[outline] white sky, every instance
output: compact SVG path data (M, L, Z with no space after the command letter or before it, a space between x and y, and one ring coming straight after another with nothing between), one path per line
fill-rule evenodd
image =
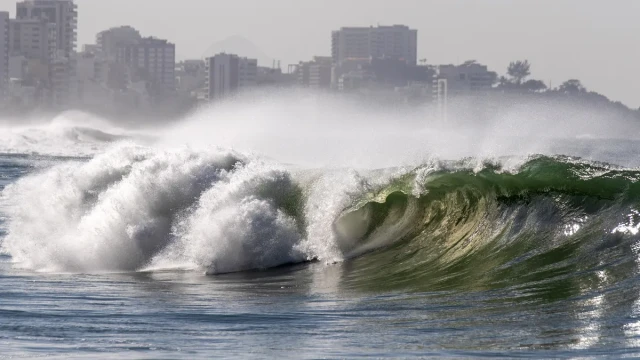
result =
M92 43L97 32L113 26L128 25L136 27L145 35L166 38L177 44L178 58L199 58L211 44L231 36L240 35L250 40L271 57L282 60L283 65L307 59L314 55L330 55L330 31L343 26L364 26L380 24L405 24L418 29L419 57L428 59L431 64L456 63L474 58L502 74L511 60L528 59L532 64L533 76L555 86L570 78L578 78L590 89L633 107L640 107L640 0L313 0L76 0L79 6L79 44ZM14 13L16 0L0 0L0 9Z

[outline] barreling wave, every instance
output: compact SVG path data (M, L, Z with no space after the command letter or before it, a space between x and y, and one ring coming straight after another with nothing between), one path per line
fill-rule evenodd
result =
M336 223L339 229L348 229L343 236L358 238L364 244L374 245L389 234L395 238L391 246L359 258L348 282L353 286L390 290L398 288L426 291L455 289L482 290L509 287L521 288L521 297L544 295L554 297L602 286L612 286L638 273L638 234L640 230L640 186L638 182L640 172L604 164L591 163L565 157L552 158L540 156L531 159L513 171L504 171L499 164L485 163L482 167L473 169L461 163L449 165L449 170L413 172L351 208ZM420 195L415 196L416 184L422 188Z
M315 260L330 263L355 258L349 280L353 286L384 288L408 287L417 289L488 288L529 283L542 284L578 276L598 282L597 269L620 270L621 277L636 260L636 236L640 227L638 171L567 158L535 157L514 168L504 170L498 161L477 166L473 161L435 162L416 168L358 172L351 170L317 171L294 170L256 157L220 149L163 151L142 147L121 145L88 161L69 161L25 177L3 190L2 199L9 211L8 234L1 243L1 251L11 256L18 266L41 271L95 272L184 269L204 271L211 274L260 269Z

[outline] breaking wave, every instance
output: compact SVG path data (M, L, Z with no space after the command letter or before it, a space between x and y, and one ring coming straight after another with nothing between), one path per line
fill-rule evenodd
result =
M3 207L11 214L0 250L10 256L17 266L39 271L70 272L105 272L183 269L215 274L265 268L308 261L338 262L355 257L367 275L358 279L359 286L416 286L420 288L481 287L567 275L568 269L596 269L605 262L634 263L639 229L640 172L563 157L534 157L519 165L504 169L503 162L433 162L416 167L360 172L352 170L296 170L253 156L222 149L195 149L163 150L122 144L90 160L67 161L21 178L2 191Z
M132 271L150 267L198 268L213 273L238 271L317 259L336 261L342 259L331 244L330 233L309 224L327 224L324 211L333 211L322 204L325 199L321 184L309 193L292 178L292 174L278 165L226 150L197 151L186 149L171 151L161 151L137 146L121 145L88 161L70 161L21 179L4 189L2 197L10 216L7 237L3 240L2 249L22 266L41 271ZM335 184L327 182L326 186L335 189Z
M48 156L87 157L103 152L115 143L122 142L131 142L142 143L149 142L150 137L141 135L133 131L117 127L92 115L79 112L66 112L45 123L40 121L31 123L27 121L10 125L5 123L0 128L0 154L24 154Z

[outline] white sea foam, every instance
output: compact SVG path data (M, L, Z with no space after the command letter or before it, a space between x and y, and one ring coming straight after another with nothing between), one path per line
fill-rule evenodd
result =
M52 156L79 157L88 157L104 152L115 143L122 142L149 143L150 137L135 131L117 126L108 121L93 115L80 112L69 111L49 119L39 118L16 123L7 122L0 125L0 153L13 154L32 154Z
M174 241L153 259L151 268L174 267L172 266L202 268L211 273L217 273L271 267L287 263L303 261L314 254L304 254L296 248L304 235L297 221L303 221L292 214L288 214L276 204L288 200L280 197L293 196L297 190L287 171L255 159L245 165L231 170L222 172L196 200L190 209L174 220L172 233Z
M10 254L18 266L41 271L97 272L171 268L197 269L210 273L221 273L277 266L282 264L313 260L331 262L340 261L351 248L335 235L333 225L335 220L350 203L355 195L367 191L370 184L354 171L322 172L307 182L295 180L294 175L304 179L303 172L293 172L272 162L226 150L214 149L195 150L186 148L167 150L129 145L119 145L88 161L71 161L62 163L23 178L6 188L2 194L3 207L11 216L8 222L8 234L2 242L2 252Z
M231 169L238 160L232 153L216 151L197 153L188 150L170 151L155 151L141 147L120 146L85 163L71 162L61 164L37 174L23 178L5 189L3 199L11 216L7 235L1 248L24 266L40 270L71 271L134 270L151 260L154 255L171 241L171 228L177 216L188 208L219 177Z

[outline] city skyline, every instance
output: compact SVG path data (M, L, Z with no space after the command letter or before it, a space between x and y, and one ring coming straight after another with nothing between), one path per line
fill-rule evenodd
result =
M637 109L640 105L640 83L627 80L640 62L640 52L634 44L640 31L640 24L633 18L640 10L640 3L632 0L621 0L612 4L593 1L561 0L542 6L539 1L522 0L515 4L507 0L473 1L466 0L442 1L401 0L392 2L379 0L354 0L345 5L333 0L315 4L281 0L266 2L253 1L219 4L213 9L210 1L194 0L159 2L148 0L111 0L107 2L78 0L80 14L77 44L93 43L97 32L114 26L131 25L143 33L167 39L176 44L177 60L201 58L211 45L232 36L241 36L251 41L271 58L282 60L283 65L309 59L315 55L330 56L331 32L343 26L358 26L402 24L418 30L418 58L427 58L431 64L461 63L474 58L502 75L511 60L527 59L531 62L533 76L555 87L569 78L578 78L589 88ZM0 9L15 12L15 0L0 0Z
M322 6L312 4L302 5L286 0L276 0L266 4L254 1L241 4L226 4L217 7L227 16L212 11L210 2L195 0L157 3L146 0L129 1L115 0L104 2L78 0L79 12L78 51L83 44L94 43L97 32L116 26L131 25L145 34L167 39L176 44L176 60L202 59L211 45L237 35L248 39L271 58L281 60L283 67L315 56L330 56L331 32L343 26L366 26L402 24L418 30L418 59L426 58L432 64L461 63L472 58L503 75L510 60L527 59L532 63L532 75L553 87L568 79L579 78L588 88L634 108L640 107L640 83L623 80L633 73L634 65L640 62L640 52L630 44L640 31L640 24L632 20L635 9L640 11L640 4L631 0L621 0L613 6L587 1L562 0L545 9L529 0L516 4L501 0L485 1L481 3L459 0L449 2L404 0L395 1L392 8L384 1L351 1L345 11L338 11L332 16L323 16L334 2L330 1ZM0 0L0 9L15 16L15 0ZM290 15L301 9L319 14L304 21ZM241 13L246 6L253 6L255 11ZM154 9L152 17L144 14L152 5ZM172 15L175 26L166 21Z

